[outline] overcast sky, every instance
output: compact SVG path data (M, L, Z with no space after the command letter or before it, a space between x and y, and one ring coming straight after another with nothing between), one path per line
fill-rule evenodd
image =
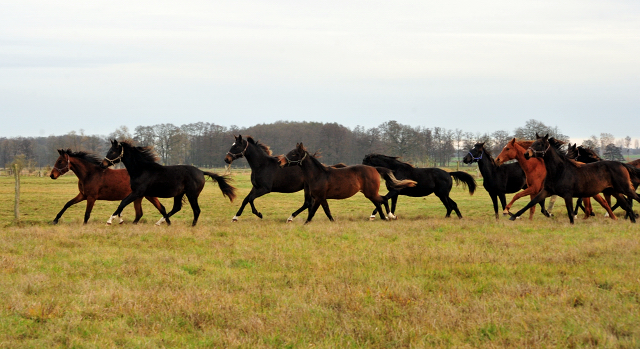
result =
M61 135L73 130L106 135L123 124L131 128L162 123L182 124L202 121L225 125L247 126L281 120L337 122L343 125L373 127L391 119L414 126L457 128L471 132L512 131L532 118L553 126L575 139L605 132L621 137L640 138L640 1L423 1L117 1L19 1L0 1L0 137Z

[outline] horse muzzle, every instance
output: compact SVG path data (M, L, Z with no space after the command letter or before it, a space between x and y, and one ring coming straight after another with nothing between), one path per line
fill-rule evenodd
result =
M231 164L234 160L230 155L226 155L224 161L226 162L224 163Z
M105 160L103 160L100 164L100 168L105 169L106 169L111 165Z

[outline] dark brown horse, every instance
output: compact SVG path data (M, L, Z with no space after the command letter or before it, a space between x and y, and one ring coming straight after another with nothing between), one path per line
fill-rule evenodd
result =
M113 170L105 170L100 167L101 159L96 155L85 152L73 152L69 149L58 149L59 156L54 165L50 175L51 179L56 179L60 176L70 171L74 172L78 179L79 195L68 201L52 222L56 225L60 218L69 207L82 201L86 200L87 204L84 217L84 225L88 222L93 207L96 200L119 201L125 198L132 192L129 183L130 177L125 169ZM141 203L142 197L134 201L135 215L134 225L139 221L143 214ZM145 198L154 205L164 217L166 214L165 209L156 197L149 196ZM119 223L123 223L122 218ZM111 224L111 218L108 223Z
M630 212L630 220L635 223L635 218L628 203L624 199L624 194L640 203L640 198L635 192L632 181L640 179L640 170L628 165L612 161L603 161L590 164L579 164L563 156L550 144L548 135L541 137L536 135L537 139L526 151L524 158L543 157L547 172L544 187L532 201L509 219L513 220L525 211L547 197L554 194L558 195L565 200L570 223L574 224L573 203L572 198L591 197L601 192L612 195L617 198L625 211Z
M210 172L204 172L193 166L185 165L164 166L157 163L157 157L151 147L137 147L126 141L119 142L113 139L110 149L101 163L101 168L106 168L117 163L121 162L125 165L130 177L131 194L124 198L112 216L112 218L118 217L126 206L140 197L153 196L166 198L174 197L174 205L172 210L163 217L167 224L171 224L169 219L172 215L181 210L184 196L189 202L194 214L192 226L196 225L201 211L198 202L198 198L205 185L205 175L216 181L224 196L228 197L232 202L235 197L235 188L229 184L229 178Z
M304 189L304 182L301 168L298 166L282 168L279 164L279 159L271 156L272 152L269 147L257 141L250 136L244 138L240 135L235 137L235 141L225 157L225 163L230 164L235 160L244 157L247 161L251 169L251 180L252 188L250 192L244 199L236 215L232 218L232 222L237 222L247 204L251 207L252 213L262 219L262 214L258 211L254 205L254 200L264 195L272 192L287 193L294 193ZM291 214L287 221L289 224L301 212L311 206L311 198L305 188L303 205L297 210ZM331 166L335 168L345 167L347 165L341 164Z
M313 205L309 208L308 217L305 224L311 221L320 205L331 222L333 219L326 199L346 199L361 191L373 203L380 215L381 219L387 219L380 206L384 203L387 214L389 210L387 202L379 193L380 176L384 177L389 187L396 189L415 186L416 182L412 180L396 180L391 170L385 168L362 165L349 166L342 168L333 168L324 166L320 161L310 155L301 142L296 147L286 155L280 157L280 163L281 167L292 166L301 166L304 181L313 200Z

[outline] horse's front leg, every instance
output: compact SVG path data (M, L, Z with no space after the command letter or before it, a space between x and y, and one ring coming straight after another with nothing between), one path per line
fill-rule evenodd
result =
M497 220L499 220L498 207L498 198L496 194L491 194L490 192L490 196L493 204L495 216L496 221Z
M143 196L133 192L123 199L116 210L112 215L107 222L107 225L111 225L113 220L113 219L117 218L120 219L121 214L124 208L129 204L134 201L138 198Z
M321 202L326 199L314 198L314 201L312 205L309 209L308 211L308 215L307 219L304 224L306 224L310 223L321 203Z
M328 203L325 199L321 204L322 207L324 212L331 222L334 222L334 218L333 218L329 208Z
M302 206L297 210L290 215L286 222L291 223L298 214L307 209L313 204L313 199L309 193L308 188L305 184L304 191L304 202Z
M92 209L96 200L94 197L88 197L87 199L87 203L85 211L84 221L83 224L87 224L88 220L89 220Z
M510 217L510 220L515 220L527 210L541 201L548 197L548 192L546 189L542 189L526 206Z
M617 218L609 205L610 199L609 202L604 198L601 195L597 194L597 195L593 197L606 211L608 215L611 219L616 220ZM587 202L585 198L585 203ZM587 218L586 216L585 219Z
M71 206L86 199L86 197L81 193L80 192L77 196L67 202L62 209L57 215L53 221L53 224L57 224L59 220L65 211Z
M567 209L567 213L570 221L570 224L574 224L573 204L573 199L570 195L569 197L563 197L564 201L565 199L565 204Z

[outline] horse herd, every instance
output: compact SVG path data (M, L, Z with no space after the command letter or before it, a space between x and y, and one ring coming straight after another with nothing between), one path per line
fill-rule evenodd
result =
M327 200L348 198L361 191L376 207L369 218L394 219L398 195L420 197L435 194L446 208L446 218L454 211L459 218L463 218L456 203L449 195L454 181L467 187L470 195L476 191L476 182L472 176L462 171L449 172L436 168L417 168L394 157L378 154L365 155L362 165L347 166L342 163L327 167L319 161L317 152L311 155L301 142L286 155L273 156L270 148L251 137L234 136L235 141L223 160L230 165L234 160L244 157L251 168L252 189L231 221L237 222L247 204L255 215L262 218L254 203L255 199L270 192L291 193L304 190L304 202L286 221L290 222L301 212L308 209L307 224L311 221L320 205L331 222L333 220ZM529 209L531 219L538 203L543 214L549 216L544 204L547 197L556 194L565 200L570 222L574 223L573 197L580 198L577 206L583 207L587 218L591 213L590 198L592 197L605 208L612 219L616 219L610 207L610 196L616 197L618 206L623 208L633 223L636 217L632 210L632 200L640 201L635 189L640 183L640 159L628 164L612 161L603 161L587 149L573 145L565 152L561 147L563 143L548 137L537 136L535 141L511 140L495 160L484 147L484 143L477 143L462 160L466 163L476 162L483 177L483 184L493 202L495 217L499 219L498 204L499 198L505 215L509 214L512 221ZM107 223L111 224L115 219L122 223L122 211L129 203L134 203L136 224L142 215L141 200L146 197L163 216L156 224L171 224L170 217L181 209L185 197L189 201L194 215L192 225L196 225L201 211L198 202L198 197L205 185L205 175L216 181L223 195L233 201L237 193L229 178L188 165L163 166L158 163L156 155L151 147L136 147L131 142L113 140L109 150L103 160L94 154L61 149L50 176L53 180L71 170L78 176L79 194L66 203L53 222L57 223L67 208L87 199L84 223L88 222L95 200L122 201ZM531 202L515 214L508 212L514 201L526 195L531 197ZM157 197L174 198L173 208L168 213ZM388 193L382 197L379 193L381 178L385 180ZM122 161L126 169L111 170L107 168ZM505 194L518 192L507 206ZM516 158L518 163L503 163ZM391 210L387 203L391 198Z

